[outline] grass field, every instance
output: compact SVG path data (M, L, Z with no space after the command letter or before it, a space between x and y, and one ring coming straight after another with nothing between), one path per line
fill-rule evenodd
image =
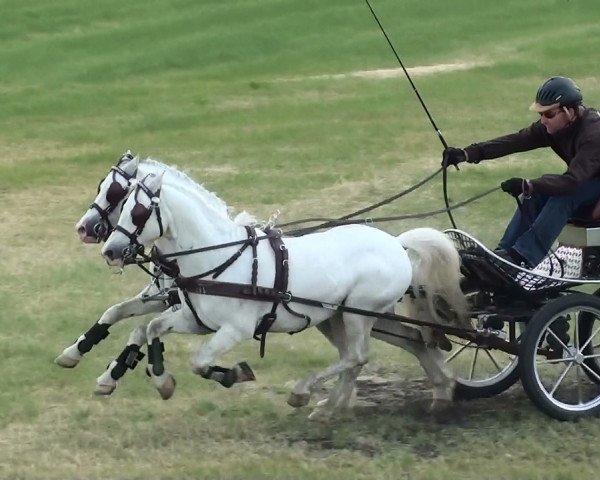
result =
M320 479L595 479L600 471L600 461L595 451L600 425L596 419L572 424L553 422L535 409L518 386L498 397L464 404L464 422L456 427L433 424L425 411L430 388L415 360L405 353L374 341L367 373L387 379L378 388L365 384L362 399L374 400L327 426L306 422L307 411L294 412L284 403L293 381L331 361L336 352L314 331L295 337L270 335L266 358L259 359L257 343L245 344L224 358L222 365L247 359L257 375L257 382L226 390L189 372L189 357L199 338L167 336L165 362L179 382L175 398L163 403L140 368L129 374L110 399L91 397L96 378L123 346L129 332L140 320L122 323L73 370L61 370L52 360L110 305L138 292L148 281L142 272L129 269L121 276L111 275L99 255L99 247L80 245L73 228L95 194L96 184L126 148L179 166L237 210L247 210L266 220L278 209L280 222L311 216L335 217L392 195L438 169L442 147L404 76L352 75L357 72L399 67L364 2L356 0L170 1L0 0L0 296L0 349L3 359L0 394L0 479ZM586 104L600 106L600 67L597 61L600 5L596 0L506 0L498 3L469 0L373 0L373 4L407 68L444 64L461 65L431 74L413 69L415 83L449 144L461 146L522 128L535 119L527 109L540 82L553 74L571 75L581 86ZM454 202L489 188L508 177L561 171L562 165L547 151L538 151L450 172L450 196ZM455 214L458 226L493 245L515 206L508 196L496 193ZM418 212L442 208L441 181L437 180L420 191L376 212L378 216ZM381 225L393 234L421 225L449 227L446 216Z

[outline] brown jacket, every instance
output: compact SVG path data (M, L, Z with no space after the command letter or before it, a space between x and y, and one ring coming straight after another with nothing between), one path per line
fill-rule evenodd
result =
M536 179L531 180L534 191L550 195L562 195L574 192L580 184L590 179L600 177L600 113L592 108L580 107L578 118L572 124L553 135L548 134L545 128L539 120L518 132L493 139L485 142L473 144L465 148L470 162L474 162L501 157L514 153L527 151L543 147L550 147L567 165L567 171L562 174L546 174Z

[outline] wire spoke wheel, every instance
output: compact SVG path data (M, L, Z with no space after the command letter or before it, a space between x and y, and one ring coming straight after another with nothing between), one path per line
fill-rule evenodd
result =
M592 381L600 384L600 318L587 312L580 312L578 319L578 331L579 343L582 352L585 358L584 361L583 371L588 377Z
M600 414L600 298L582 293L574 293L563 296L544 305L532 318L524 334L520 352L521 378L525 391L537 407L554 418L561 420L574 420L581 417Z
M517 356L463 339L454 337L450 337L453 347L447 356L445 362L450 368L456 377L457 383L455 393L457 399L471 399L491 397L501 393L516 383L519 379L518 360ZM507 340L518 340L523 327L520 323L499 322L495 320L493 325L488 325L497 335ZM486 326L484 321L479 320L477 324Z

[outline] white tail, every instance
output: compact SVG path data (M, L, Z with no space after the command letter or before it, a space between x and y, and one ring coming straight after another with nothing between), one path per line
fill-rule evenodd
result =
M470 328L470 322L467 316L467 308L466 299L460 287L460 257L453 243L443 232L430 228L417 228L408 231L398 236L398 240L406 250L412 265L413 273L411 285L416 298L406 303L412 314L429 314L429 320L442 325L451 323L461 327Z

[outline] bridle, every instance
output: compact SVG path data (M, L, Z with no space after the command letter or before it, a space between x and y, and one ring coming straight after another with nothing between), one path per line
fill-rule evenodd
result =
M108 206L105 210L94 201L89 208L97 211L100 216L102 221L95 224L93 230L99 240L106 241L114 227L110 221L109 216L126 196L129 193L132 181L136 176L137 171L131 175L118 166L125 160L133 160L133 155L129 153L125 153L121 158L117 164L111 168L109 175L112 171L112 181L106 193L106 199ZM117 175L120 175L126 182L127 186L123 187L119 181ZM98 185L97 192L99 194L101 185L104 180L101 180Z
M149 187L144 184L145 179L137 183L134 193L135 204L131 210L131 215L132 223L136 228L132 233L119 225L115 226L114 231L122 232L130 241L130 245L123 251L123 259L124 263L136 263L135 258L138 254L143 256L144 246L138 242L138 238L144 229L153 212L156 212L160 235L158 236L163 236L164 231L161 213L159 204L160 202L160 186L154 193ZM147 207L141 203L138 198L141 191L151 200L151 204Z

